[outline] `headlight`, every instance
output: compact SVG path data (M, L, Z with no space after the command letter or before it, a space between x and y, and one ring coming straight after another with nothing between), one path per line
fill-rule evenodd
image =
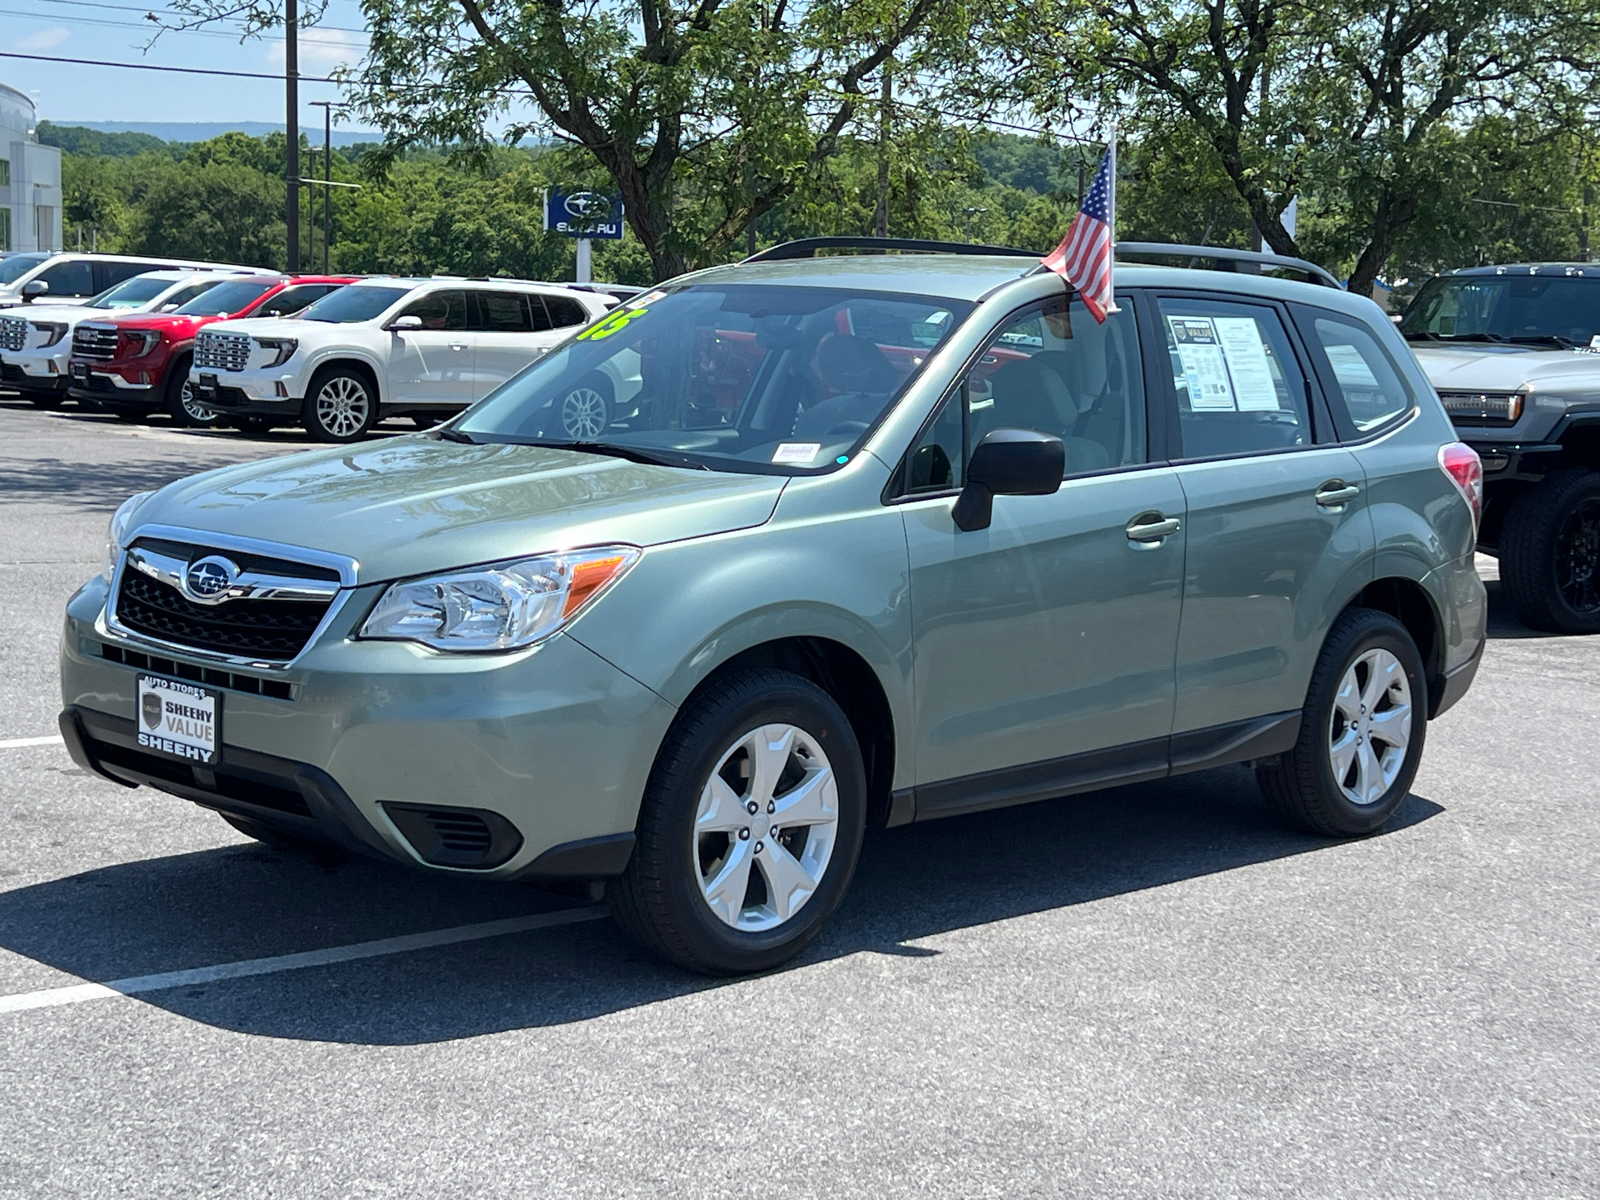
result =
M149 353L162 339L161 332L154 330L125 332L132 352L132 357L141 357Z
M627 572L642 554L637 547L608 545L490 565L393 584L384 594L360 630L360 638L413 641L444 651L492 651L524 648L556 632Z
M149 490L132 495L120 505L111 518L107 533L107 562L103 572L104 577L109 584L114 573L132 513L139 504L153 493Z
M66 323L42 322L31 322L33 328L43 335L44 340L40 342L39 347L46 348L54 345L61 341L67 332L69 327Z
M269 360L260 365L266 368L278 367L294 355L298 345L297 339L277 338L254 338L253 340L260 349L267 352Z

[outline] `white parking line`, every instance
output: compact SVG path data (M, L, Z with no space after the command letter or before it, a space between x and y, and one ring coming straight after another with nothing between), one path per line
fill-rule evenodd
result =
M36 737L0 740L0 750L13 749L46 745L61 744L64 738L59 734Z
M604 906L590 906L405 935L318 950L135 977L100 983L86 983L0 997L0 1013L74 1004L92 1000L130 996L145 992L275 973L400 953L599 919L607 914Z

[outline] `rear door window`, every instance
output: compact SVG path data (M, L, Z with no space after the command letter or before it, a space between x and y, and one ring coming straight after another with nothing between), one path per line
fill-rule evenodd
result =
M1222 299L1163 297L1158 302L1160 328L1166 343L1177 402L1181 459L1206 458L1296 449L1314 443L1308 400L1308 384L1277 309Z
M529 315L528 296L514 292L484 292L474 293L477 318L473 327L478 331L500 333L515 333L532 332L534 327Z
M543 297L550 316L552 327L558 328L581 325L589 321L589 314L582 304L570 296L547 295Z
M1309 330L1313 357L1322 356L1318 367L1322 374L1325 393L1332 398L1337 412L1340 406L1357 436L1376 431L1412 410L1416 398L1394 361L1370 330L1354 321L1323 311L1302 308L1295 310L1303 335Z

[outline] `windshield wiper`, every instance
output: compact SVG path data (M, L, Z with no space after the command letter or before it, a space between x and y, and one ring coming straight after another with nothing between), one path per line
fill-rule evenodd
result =
M461 444L478 445L477 441L469 435L449 426L442 426L434 431L437 437Z
M641 464L702 470L711 470L708 466L685 455L654 451L607 442L587 440L518 439L515 444L546 448L571 450L603 456L614 457Z
M1535 334L1533 335L1515 335L1508 338L1510 342L1521 344L1550 344L1565 348L1576 348L1580 343L1563 335L1551 334Z
M1416 330L1412 331L1403 331L1402 336L1407 340L1423 339L1435 341L1441 341L1445 340L1439 334L1425 330Z

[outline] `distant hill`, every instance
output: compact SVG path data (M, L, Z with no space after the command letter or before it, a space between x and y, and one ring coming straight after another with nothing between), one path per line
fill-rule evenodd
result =
M165 143L189 143L208 140L229 132L238 131L257 138L285 130L284 124L254 121L230 122L139 122L62 121L39 123L39 138L73 152L121 155L163 149ZM341 147L383 141L381 132L374 130L335 130L332 135L333 144ZM85 130L112 136L93 145L67 145L66 133L73 130ZM323 128L319 122L313 129L309 124L302 126L301 133L315 145L321 145ZM61 141L52 140L47 134L61 136ZM79 135L73 138L74 144L82 140Z

